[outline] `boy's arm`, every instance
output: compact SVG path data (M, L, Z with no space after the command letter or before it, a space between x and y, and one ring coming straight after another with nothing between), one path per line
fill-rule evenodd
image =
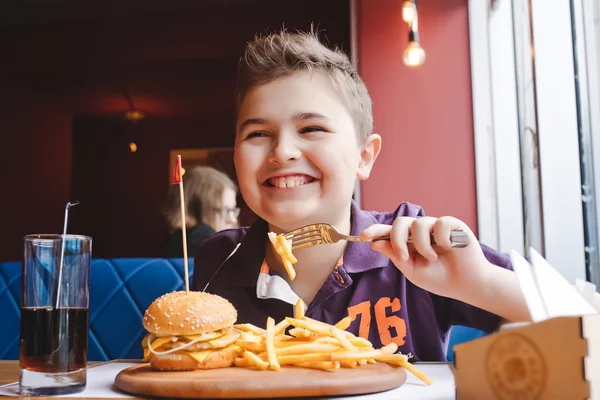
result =
M411 283L434 294L439 320L450 324L471 326L487 331L496 329L502 318L511 321L530 321L529 312L516 275L513 271L509 257L480 243L467 225L454 217L442 217L438 218L422 216L415 217L397 216L391 225L375 224L364 230L361 236L368 238L390 235L390 241L373 241L371 248L387 256ZM471 243L466 248L452 249L450 245L450 233L458 229L465 231L469 236ZM433 250L430 237L432 231L438 244L445 251ZM412 235L412 248L408 249L408 235Z
M522 322L532 320L516 274L513 270L512 264L508 256L493 249L482 243L478 243L484 255L485 264L481 266L487 273L483 274L473 274L481 281L472 283L473 290L461 291L457 299L501 317L506 322Z
M481 244L482 249L489 264L485 267L489 272L480 286L480 290L478 290L464 294L464 301L485 310L500 316L507 322L516 322L531 321L531 319L526 302L521 290L516 274L512 270L512 266L508 257L495 251L485 245ZM598 312L600 312L600 293L596 292L591 298L587 299Z
M489 277L489 282L482 284L481 289L471 293L467 294L465 302L472 304L480 308L500 316L505 320L501 323L512 322L532 321L523 295L520 289L516 275L513 271L496 267ZM600 293L596 292L589 301L596 310L600 313Z
M473 290L461 290L451 298L442 296L432 295L438 321L444 329L454 325L460 325L472 327L487 332L496 331L500 325L509 322L516 322L529 321L530 317L526 303L518 282L516 274L512 270L512 265L508 256L480 243L480 247L483 252L485 265L479 267L491 273L482 275L475 281L471 281L468 287ZM471 278L479 275L474 273Z
M472 290L462 293L459 300L497 315L507 321L514 322L531 321L531 317L523 294L515 272L510 269L500 267L488 261L488 265L484 267L489 271L482 276L482 281L475 284Z

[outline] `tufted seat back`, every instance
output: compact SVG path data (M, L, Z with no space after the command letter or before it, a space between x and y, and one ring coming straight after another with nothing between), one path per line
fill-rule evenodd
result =
M165 293L184 289L184 274L183 259L135 258L95 259L91 261L91 268L88 360L93 361L101 361L120 358L142 358L143 353L140 343L145 333L142 324L142 314L154 299ZM0 319L4 325L0 332L0 359L19 359L19 345L21 262L0 263ZM189 259L189 278L193 272L193 259Z
M93 259L91 265L90 304L90 319L88 357L89 361L102 361L120 358L142 359L141 340L145 334L142 324L142 314L154 299L165 293L184 289L184 276L183 259L133 258L121 259ZM0 322L3 326L0 330L0 359L19 359L19 345L21 262L0 263ZM483 336L483 332L470 328L456 326L452 328L448 349L448 361L454 361L452 348L456 344ZM189 275L191 279L194 266L192 258L189 262Z
M20 312L21 270L21 262L8 262L4 263L0 263L0 320L2 324L2 329L0 329L0 359L19 359L19 353Z

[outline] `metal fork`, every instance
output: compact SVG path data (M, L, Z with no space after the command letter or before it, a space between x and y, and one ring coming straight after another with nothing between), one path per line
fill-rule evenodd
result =
M389 236L378 237L371 239L366 239L359 236L354 236L342 234L333 225L322 223L318 223L304 226L283 234L284 238L292 240L292 249L297 249L322 244L330 244L335 243L341 240L345 240L355 242L367 242L383 240L390 240ZM467 246L469 242L468 234L461 230L456 230L451 232L451 246L457 248L462 248ZM432 245L437 246L433 234L431 234L430 238ZM409 235L408 243L412 243L412 239Z

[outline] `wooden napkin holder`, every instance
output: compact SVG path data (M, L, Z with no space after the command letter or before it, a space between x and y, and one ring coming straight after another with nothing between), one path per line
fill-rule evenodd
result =
M519 399L523 400L546 399L600 399L600 313L577 317L558 317L517 327L503 328L498 332L481 338L454 346L454 370L457 399Z

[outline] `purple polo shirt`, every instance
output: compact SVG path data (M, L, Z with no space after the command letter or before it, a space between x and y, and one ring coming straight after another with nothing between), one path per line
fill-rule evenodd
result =
M346 316L351 315L355 319L347 330L370 340L376 349L393 341L403 354L412 354L415 361L445 361L449 329L454 325L470 326L487 332L496 330L501 320L498 316L456 300L436 295L411 284L386 256L373 250L367 244L348 242L344 253L342 265L332 272L307 308L307 316L333 325ZM202 290L208 281L213 277L207 291L228 299L238 309L238 323L251 323L261 327L266 326L266 320L269 315L277 322L288 316L293 316L293 306L281 300L257 298L256 286L260 269L265 256L265 243L267 239L268 225L264 220L260 219L250 227L222 231L205 240L196 254L192 290ZM403 203L393 212L378 213L360 210L352 201L352 223L351 234L358 235L369 226L376 223L389 224L398 216L420 217L425 215L422 208L409 203ZM512 269L509 258L482 244L484 255L492 263L504 268ZM239 243L240 247L215 275L215 271Z

